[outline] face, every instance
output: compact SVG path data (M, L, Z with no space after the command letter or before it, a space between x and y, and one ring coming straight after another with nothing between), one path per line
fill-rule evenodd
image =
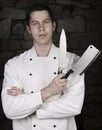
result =
M28 31L32 36L34 43L35 44L43 45L48 44L52 44L52 38L53 32L55 29L55 21L53 24L50 17L49 16L48 12L45 10L41 11L35 11L30 14L30 17L29 26L27 26L27 29Z

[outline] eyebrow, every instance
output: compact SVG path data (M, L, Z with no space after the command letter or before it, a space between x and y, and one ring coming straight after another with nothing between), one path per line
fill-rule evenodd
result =
M31 23L38 22L37 20L32 20Z
M40 21L35 20L31 20L31 23L38 22ZM42 21L45 21L47 20L50 21L52 20L50 18L47 18Z

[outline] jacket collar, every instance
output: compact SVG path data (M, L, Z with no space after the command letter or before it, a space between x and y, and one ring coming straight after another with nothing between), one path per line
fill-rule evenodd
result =
M57 49L58 49L53 43L52 46L50 50L49 55L47 57L43 57L43 58L47 58L54 57L52 58L57 57L58 54ZM37 56L37 55L34 45L31 49L31 57L34 58L39 58L39 56ZM40 58L41 58L41 57L40 56Z

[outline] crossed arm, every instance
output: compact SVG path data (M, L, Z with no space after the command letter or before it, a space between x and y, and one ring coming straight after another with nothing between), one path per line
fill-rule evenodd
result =
M11 119L19 119L24 118L36 112L38 118L60 118L72 116L78 114L76 113L80 113L83 104L84 94L84 76L70 76L67 82L67 79L63 79L61 78L65 75L64 74L60 74L55 77L52 81L39 92L36 92L31 94L27 94L22 90L21 81L18 79L21 79L21 70L18 70L17 66L21 66L20 62L15 62L15 60L8 62L5 67L4 79L2 93L2 102L4 111L7 117ZM57 99L46 103L45 101L49 98L55 95L60 94L62 93L63 92L65 93Z
M49 82L49 85L42 89L41 92L42 101L44 102L49 98L52 96L59 94L61 94L64 90L67 83L67 79L62 78L64 79L61 78L65 75L64 74L60 74L54 78L51 82L50 84ZM19 88L15 86L13 86L9 89L7 89L7 94L13 96L17 96L21 94L24 94L24 91Z
M18 119L23 118L35 112L36 110L37 117L46 119L47 118L62 118L76 115L80 113L83 104L84 96L84 75L80 77L81 76L77 76L75 79L72 75L72 78L67 81L67 79L62 79L60 78L64 76L63 74L60 74L54 78L48 86L41 90L40 94L39 96L39 93L28 94L24 94L23 90L13 86L12 87L11 89L5 89L7 94L5 96L4 90L3 95L3 101L5 112L6 113L8 118L13 119ZM45 103L44 102L50 97L54 95L61 94L64 90L64 94L59 98L58 99L51 102ZM40 103L42 107L39 107ZM41 98L43 99L40 99L40 95L41 95ZM66 83L67 85L67 90L66 87ZM42 100L43 102L44 104L42 104ZM73 79L73 83L72 81ZM68 81L68 85L67 83ZM17 104L18 102L18 106Z

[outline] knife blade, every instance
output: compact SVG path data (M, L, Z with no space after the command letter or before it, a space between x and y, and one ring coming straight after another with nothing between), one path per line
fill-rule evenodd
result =
M96 62L95 61L98 57L100 55L101 51L97 49L94 45L90 45L82 55L76 63L72 65L71 69L67 72L63 78L68 78L68 76L72 73L74 73L78 75L82 75L87 69L88 68L90 68L88 67L94 63L92 62Z
M62 29L60 37L60 41L59 46L60 50L59 59L59 64L58 73L62 73L62 72L65 68L66 54L67 47L66 36L64 29Z

